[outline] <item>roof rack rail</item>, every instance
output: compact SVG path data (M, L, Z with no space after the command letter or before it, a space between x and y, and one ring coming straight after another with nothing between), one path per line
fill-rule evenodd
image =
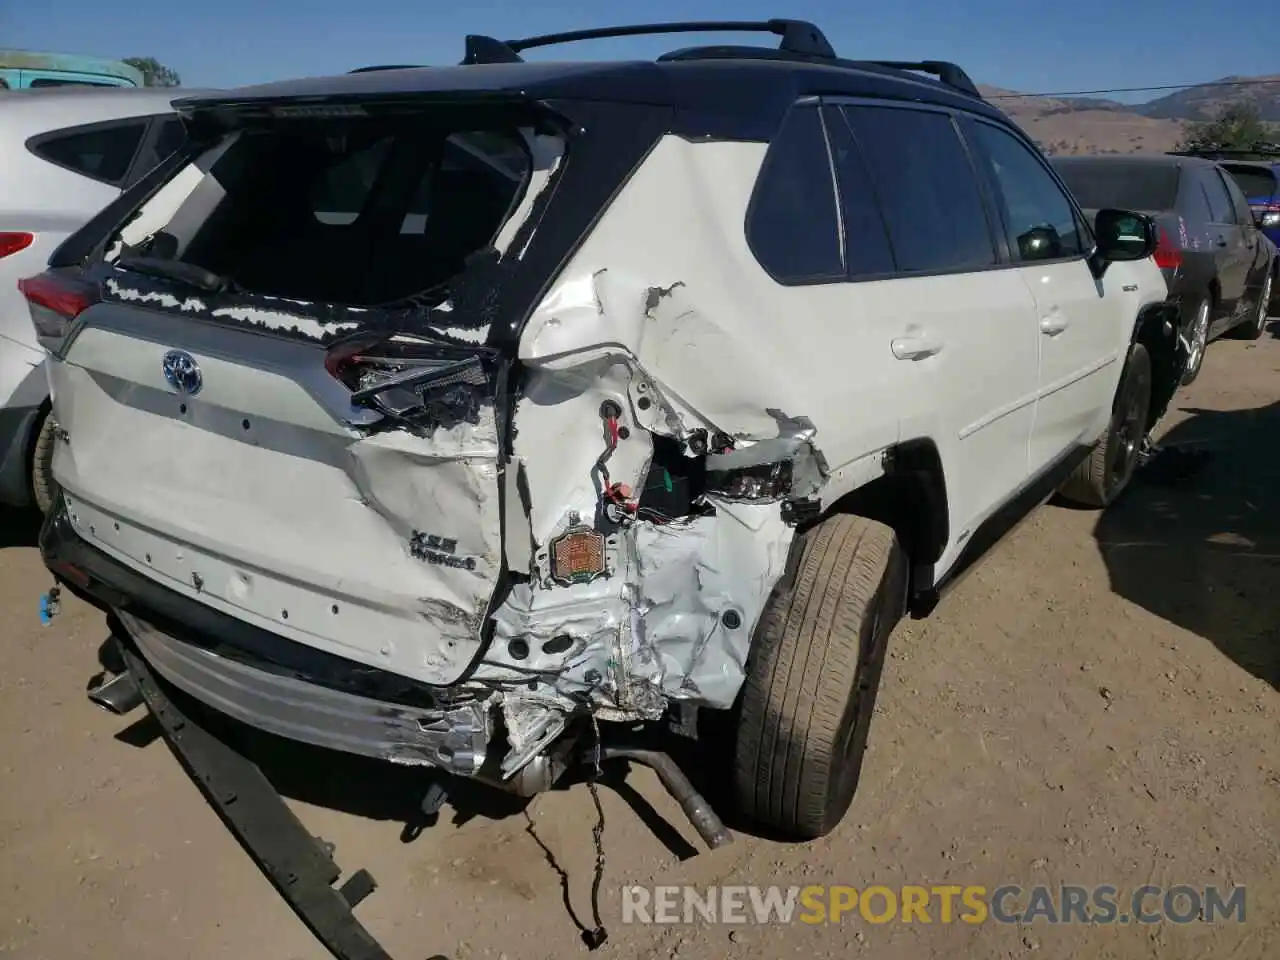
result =
M981 95L976 86L966 72L960 66L950 61L931 61L916 62L894 61L867 61L878 66L900 70L920 72L933 75L944 84L977 98L981 99Z
M511 63L521 62L520 52L532 48L586 40L632 36L703 32L746 32L771 33L782 37L778 49L790 53L835 60L836 56L834 49L822 31L815 25L806 21L783 19L773 19L765 21L697 21L642 24L581 30L505 41L482 35L467 35L464 64Z
M356 68L347 72L350 74L355 74L369 72L404 69L417 69L423 65L417 64L389 64L387 65L373 65Z

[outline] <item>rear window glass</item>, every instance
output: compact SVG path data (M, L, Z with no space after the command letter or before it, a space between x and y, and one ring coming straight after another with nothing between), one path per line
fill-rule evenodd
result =
M409 120L348 123L340 132L307 123L240 132L212 162L196 160L207 172L163 228L164 241L150 245L226 278L245 291L300 300L367 306L393 302L434 286L461 272L469 255L490 245L522 195L532 166L526 140L519 130L431 130Z
M122 180L128 172L147 127L146 120L97 126L90 129L68 130L44 137L32 145L33 152L44 159L92 178L114 184Z
M1160 211L1174 209L1178 195L1179 169L1174 164L1116 161L1087 161L1055 159L1051 162L1082 208L1089 209L1115 208L1142 211Z
M1267 201L1277 193L1277 174L1265 169L1234 166L1225 166L1226 170L1247 198L1252 202Z

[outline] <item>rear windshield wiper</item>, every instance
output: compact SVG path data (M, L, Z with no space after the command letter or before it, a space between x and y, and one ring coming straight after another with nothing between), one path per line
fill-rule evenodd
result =
M114 262L117 267L134 272L150 276L174 281L213 294L224 292L230 287L228 281L217 274L196 265L179 261L137 254L123 254Z

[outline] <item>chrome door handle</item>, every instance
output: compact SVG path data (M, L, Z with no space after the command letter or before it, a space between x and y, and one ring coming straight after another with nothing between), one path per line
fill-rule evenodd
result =
M919 360L938 354L943 348L943 344L936 339L923 335L915 335L896 338L891 341L891 350L896 358L904 360Z

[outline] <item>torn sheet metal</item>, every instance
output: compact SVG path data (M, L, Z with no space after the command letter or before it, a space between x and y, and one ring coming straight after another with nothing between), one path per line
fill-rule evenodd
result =
M775 505L735 505L712 516L660 525L642 522L612 538L618 572L611 578L565 589L520 584L496 614L495 646L486 660L555 676L546 682L548 696L589 695L595 705L615 711L614 718L652 719L663 711L666 698L718 708L730 708L743 681L752 632L776 582L784 570L793 531L782 522ZM511 661L506 652L513 641L524 640L525 660Z
M480 424L460 423L449 429L437 429L428 441L402 430L382 431L350 446L351 476L369 508L384 518L402 540L404 550L421 565L424 575L420 582L419 612L424 624L420 646L421 663L434 671L460 672L474 654L487 609L501 569L502 555L497 434L491 405L483 410Z
M651 651L659 671L654 678L664 695L673 699L723 709L731 707L745 677L745 667L752 634L774 586L783 573L793 533L781 520L775 505L736 505L733 510L719 510L716 516L661 526L642 524L635 529L635 548L639 563L639 623L642 633L636 641L637 648ZM746 513L747 523L737 519Z
M727 452L709 454L706 458L706 467L710 483L714 475L774 464L789 464L789 481L786 496L793 498L808 498L818 493L827 481L829 470L825 457L815 443L816 428L807 417L789 417L777 410L769 410L777 422L778 435L774 438L749 442Z
M677 437L697 428L718 429L734 437L765 439L777 436L777 424L767 410L806 410L804 385L782 377L781 371L794 368L751 348L752 340L701 307L691 281L643 282L607 267L565 275L532 314L521 339L520 360L537 368L561 370L605 357L625 357L638 370L637 383L654 389L642 399L637 390L631 397L647 429Z

